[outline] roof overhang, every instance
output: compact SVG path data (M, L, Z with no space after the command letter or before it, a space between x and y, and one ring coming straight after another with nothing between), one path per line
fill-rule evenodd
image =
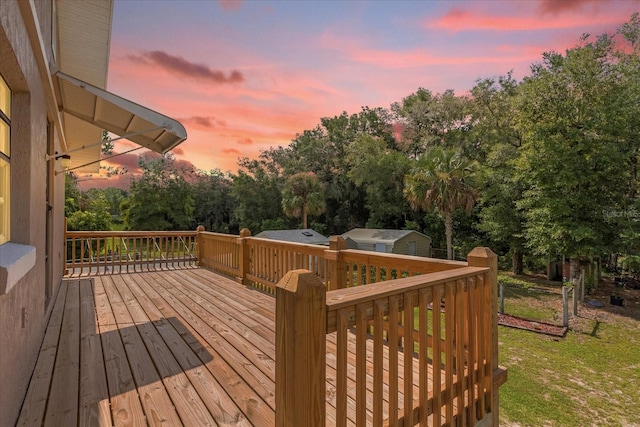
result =
M104 129L155 152L163 154L174 148L185 140L187 136L184 126L178 121L66 74L56 70L54 83L59 110L63 112L63 118L68 151L78 151L72 158L74 167L98 160L100 155L100 140L84 138L96 135L96 130ZM80 171L90 172L89 167ZM97 144L97 148L90 148Z

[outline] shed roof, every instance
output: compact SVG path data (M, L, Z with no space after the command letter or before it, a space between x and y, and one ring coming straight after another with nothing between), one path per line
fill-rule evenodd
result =
M328 245L329 239L321 234L312 229L296 229L294 230L271 230L263 231L255 236L256 237L289 242L309 244Z
M387 243L391 244L400 239L414 233L421 236L431 239L422 233L412 230L377 229L356 228L343 234L342 237L346 239L349 238L359 243Z

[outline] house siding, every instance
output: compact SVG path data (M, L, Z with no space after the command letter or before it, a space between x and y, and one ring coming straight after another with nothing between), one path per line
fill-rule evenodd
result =
M22 14L31 9L25 1L21 6L17 0L0 1L0 72L12 90L11 147L11 242L35 247L36 263L13 287L0 297L0 426L14 426L35 365L51 306L48 302L54 298L62 277L64 194L64 173L56 177L51 170L50 214L46 205L47 177L46 157L48 142L47 131L48 115L45 89L32 45L33 35L28 33ZM39 29L48 29L50 41L51 17L51 2L34 2L41 15L36 18ZM45 259L46 253L47 215L51 215L51 264L49 281L52 285L48 296L46 291L47 276ZM52 48L45 46L44 51L50 54ZM55 140L54 148L60 150L59 143Z

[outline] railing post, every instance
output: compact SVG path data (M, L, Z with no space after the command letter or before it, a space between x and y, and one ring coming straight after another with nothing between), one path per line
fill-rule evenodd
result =
M67 232L68 232L67 218L65 216L64 221L64 255L62 268L63 274L63 276L67 276L69 273L67 269L67 266L69 262L69 249L68 236ZM72 242L71 246L71 248L73 244Z
M251 233L248 228L244 228L240 230L239 237L237 241L239 245L239 259L240 281L244 286L249 284L247 280L246 276L250 271L250 250L249 246L246 241L246 238L251 237Z
M204 250L201 238L201 233L205 231L205 227L203 225L199 225L196 230L197 234L196 236L197 254L197 260L196 265L201 266L201 261L203 258L203 252Z
M497 272L497 256L490 248L484 247L476 247L467 255L467 262L470 267L489 267L488 279L491 290L491 306L489 307L491 315L491 331L490 335L491 343L491 370L493 379L494 373L498 372L498 295ZM494 384L492 379L491 388L492 389L490 406L492 415L492 426L499 426L499 387Z
M340 251L347 249L346 240L340 236L331 236L329 240L329 249L325 251L325 259L329 261L329 280L326 284L330 284L330 290L341 289L345 287L346 280L344 268L344 263L342 259L342 255Z
M326 416L326 288L318 276L306 270L291 270L276 285L276 383L276 427L306 426L311 427L325 427Z

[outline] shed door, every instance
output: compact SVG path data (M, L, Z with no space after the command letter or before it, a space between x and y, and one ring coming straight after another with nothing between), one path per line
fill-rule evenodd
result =
M408 244L408 251L407 255L414 256L418 255L417 254L417 242L415 241L409 241Z
M378 252L386 253L386 244L384 243L376 243L375 246L375 251Z

